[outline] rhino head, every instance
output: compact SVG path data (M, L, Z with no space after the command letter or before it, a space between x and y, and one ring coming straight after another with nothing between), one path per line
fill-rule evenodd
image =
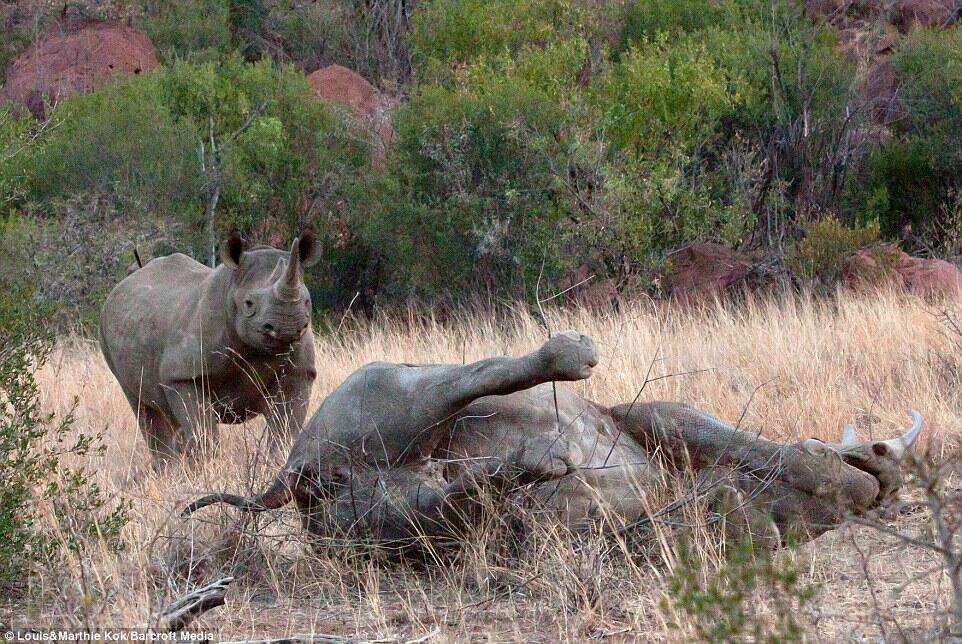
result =
M226 302L228 322L243 344L259 352L276 354L285 350L302 337L309 328L311 308L310 295L303 281L303 269L316 264L322 252L312 230L306 229L293 243L289 253L272 249L255 249L247 252L239 235L233 234L221 248L221 258L230 275Z

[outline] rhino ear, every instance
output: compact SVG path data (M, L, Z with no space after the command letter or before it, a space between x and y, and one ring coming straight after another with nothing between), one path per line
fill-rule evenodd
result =
M220 257L223 263L232 269L236 269L239 265L241 257L243 253L243 241L239 234L235 232L221 245L220 252Z
M303 267L307 268L314 265L320 260L322 253L321 245L317 240L316 236L312 227L309 226L304 228L299 237L298 250L299 248L300 261Z

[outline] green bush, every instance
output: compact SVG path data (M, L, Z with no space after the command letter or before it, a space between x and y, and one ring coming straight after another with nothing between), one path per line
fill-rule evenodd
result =
M112 85L86 96L74 96L58 105L50 120L54 123L41 146L35 146L19 160L18 171L31 178L26 198L40 205L31 211L53 210L54 202L69 200L74 194L108 195L122 216L170 218L180 223L180 239L200 257L205 199L214 170L202 174L198 155L202 145L209 161L211 135L215 142L221 187L216 220L219 235L237 229L256 240L278 235L288 238L298 224L333 206L370 154L362 136L316 98L304 76L290 66L276 66L268 60L250 64L232 56L215 63L176 62L169 68Z
M553 273L563 237L556 225L563 206L547 157L539 141L557 131L563 111L551 108L543 92L521 80L502 79L464 92L435 88L427 89L396 116L395 147L391 167L401 199L386 209L380 221L359 222L372 246L380 248L391 280L397 282L399 293L438 296L495 289L521 296L535 282L545 255L549 257L548 272Z
M27 198L40 202L47 202L81 192L112 194L122 206L136 213L154 212L170 214L197 207L200 190L195 141L196 137L190 124L178 120L165 103L163 93L163 72L154 72L111 85L88 95L71 97L58 104L50 118L52 124L42 147L36 147L22 157L24 171L31 177Z
M31 130L33 123L29 115L15 115L12 103L0 104L0 217L4 216L9 207L24 196L29 180L27 169L18 161L35 149Z
M65 545L70 550L81 551L90 540L103 541L109 547L120 548L119 533L127 521L128 504L123 501L109 503L87 471L67 464L71 457L84 456L97 449L99 437L73 433L71 415L58 419L41 410L35 372L45 363L51 344L49 332L27 292L4 293L0 301L0 328L2 332L0 355L0 513L0 586L6 595L24 589L27 574L38 566L56 565ZM53 504L53 515L63 529L67 541L58 540L41 521L40 504Z
M216 63L197 65L182 62L173 65L164 79L165 99L179 123L188 123L194 133L194 150L203 142L208 150L211 127L223 166L222 190L218 207L218 228L222 234L236 229L254 239L289 238L300 224L336 207L368 159L370 150L363 134L317 99L304 76L291 66L277 66L267 59L251 64L231 56ZM260 106L264 112L250 120Z
M793 245L786 254L786 264L792 272L811 285L824 288L834 288L841 278L845 267L844 261L856 251L863 248L880 249L880 231L877 221L853 228L847 227L832 215L828 214L805 226L805 237Z
M352 13L347 3L322 3L276 2L268 15L269 28L283 44L285 54L301 68L312 71L334 60L353 67L352 28L356 28Z
M677 35L690 34L710 26L717 25L726 17L726 2L706 2L702 0L634 0L625 4L623 19L623 27L619 37L620 50L626 50L633 44L639 44L644 41L653 41L661 34Z
M501 57L516 58L519 51L542 48L551 43L596 34L598 29L598 8L570 0L437 0L430 0L420 5L412 17L410 40L412 62L423 82L448 82L456 66Z
M885 236L897 236L906 224L912 224L914 233L931 240L939 240L943 228L952 228L955 222L948 219L955 210L945 206L962 186L962 147L959 136L962 126L962 35L955 30L914 30L892 58L900 79L901 112L892 124L896 136L873 153L865 173L858 175L856 190L861 196L861 218L878 220Z
M798 570L787 560L780 561L774 553L753 548L750 542L734 542L727 545L726 558L717 570L710 568L691 543L683 540L680 545L678 559L670 579L670 597L672 606L688 617L699 641L715 643L742 641L780 643L806 641L805 624L803 609L810 604L815 594L815 588L801 583ZM771 610L759 611L756 597L762 593Z
M143 27L150 37L163 61L169 63L180 58L201 61L216 59L230 48L231 42L230 15L230 3L226 0L175 0L171 1L145 3Z

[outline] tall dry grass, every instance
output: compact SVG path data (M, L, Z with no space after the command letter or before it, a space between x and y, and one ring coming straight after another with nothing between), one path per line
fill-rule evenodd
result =
M317 631L402 641L430 635L429 641L583 641L587 639L685 641L693 635L691 620L671 602L668 579L677 560L678 535L671 526L660 526L645 540L627 541L598 536L576 539L554 526L542 526L522 551L506 553L496 534L480 532L454 561L419 569L377 562L348 547L307 548L293 509L249 519L229 509L210 510L188 521L177 516L186 501L208 490L250 491L258 488L281 463L285 454L265 455L261 421L221 429L221 441L210 459L154 471L131 411L93 342L65 337L39 375L45 408L60 414L74 410L76 431L102 434L106 451L87 462L106 492L132 501L131 519L123 533L124 551L114 554L94 540L58 573L32 579L32 604L13 606L15 624L52 623L90 627L148 625L173 597L224 573L238 576L225 607L209 612L195 627L240 638ZM753 301L678 311L638 301L617 312L548 311L550 330L577 329L594 337L602 359L590 381L569 385L587 397L608 404L640 398L682 400L782 441L811 436L835 440L844 422L855 422L862 437L893 435L908 422L905 409L916 408L926 417L923 442L947 450L962 434L962 359L936 307L896 294L830 300ZM844 527L778 557L802 570L802 583L817 585L816 598L802 616L813 640L869 636L925 627L946 604L945 578L933 556L865 528ZM421 317L346 324L317 341L318 379L313 391L314 406L349 373L369 361L462 362L498 354L522 354L540 345L547 329L528 314L518 311L500 315L467 315L442 323ZM692 536L705 560L705 576L721 561L721 551L708 532ZM919 532L925 521L914 514L888 518L893 527ZM761 591L751 604L762 615L779 607Z

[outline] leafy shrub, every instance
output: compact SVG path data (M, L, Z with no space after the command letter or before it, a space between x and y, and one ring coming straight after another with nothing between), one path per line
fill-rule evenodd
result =
M533 285L547 251L550 272L557 257L559 202L549 164L537 146L537 139L557 130L561 110L545 109L544 93L522 81L501 79L476 91L456 92L438 88L427 89L398 114L392 167L402 199L385 213L385 221L367 223L368 238L386 254L384 264L401 289L424 295L441 295L492 288L519 295Z
M42 366L49 352L50 340L42 320L29 302L29 293L7 293L0 301L0 327L3 331L3 347L0 351L0 460L0 587L9 592L22 589L26 574L36 566L55 563L63 545L72 550L81 550L89 539L103 539L109 547L119 547L119 533L127 521L128 506L125 502L109 503L87 470L67 465L68 458L87 455L97 448L98 436L73 435L71 415L57 419L41 410L35 371ZM59 541L39 520L41 503L53 503L55 516L66 534L66 543Z
M225 0L175 0L165 2L145 3L143 26L150 37L163 61L169 63L177 59L188 59L198 61L215 59L230 48L231 39L229 2Z
M859 177L863 182L861 206L865 217L878 218L884 235L897 236L905 224L912 224L916 233L936 240L941 237L940 229L953 225L943 214L953 210L942 207L962 185L962 148L959 144L959 133L962 129L962 35L955 30L920 30L912 32L893 57L893 62L899 74L902 111L892 125L897 136L873 154L865 175Z
M501 57L516 58L519 51L543 48L549 43L567 40L575 36L586 37L597 32L597 8L566 0L459 0L452 2L445 0L431 0L419 6L412 19L410 38L412 63L424 82L444 82L451 79L453 69L459 65Z
M806 226L806 236L789 250L786 256L786 264L794 273L809 283L817 286L832 287L841 279L845 260L858 250L865 247L879 249L880 233L877 221L853 228L847 227L832 215L826 215Z
M209 154L212 135L217 148L221 194L216 217L219 234L236 229L260 241L276 234L288 238L293 228L316 212L326 212L367 159L368 149L361 136L315 97L304 76L291 67L277 67L268 60L250 64L231 56L214 63L175 62L170 68L112 85L86 96L74 96L58 105L51 118L53 126L43 142L22 159L20 169L32 178L27 197L48 209L78 193L109 196L118 211L128 216L157 216L181 222L181 238L199 254L204 202L213 174L201 172L198 159L201 146Z
M771 552L755 550L749 542L728 544L726 559L715 572L688 542L682 541L677 562L670 581L671 604L688 617L699 641L708 642L750 641L757 642L805 642L805 624L802 610L814 597L815 589L800 582L799 573L789 560L779 561ZM772 609L763 613L758 610L757 594L762 594Z
M633 44L655 40L659 34L677 35L682 34L690 34L713 25L718 25L725 15L725 5L730 3L718 2L705 2L701 0L636 0L626 3L623 16L624 23L620 36L620 50L626 50Z
M13 110L13 104L0 104L0 216L4 215L6 210L14 202L22 198L29 183L25 168L17 162L18 158L29 152L33 143L31 128L32 120L27 114L17 116Z
M733 193L725 175L709 165L708 157L717 153L731 133L724 130L724 123L730 122L742 104L746 84L738 69L725 69L703 43L689 38L670 46L664 34L631 47L622 57L599 96L599 110L604 110L603 130L613 152L617 153L606 170L610 200L621 213L619 238L627 253L642 257L690 239L712 233L736 244L749 230L754 220L746 204Z
M32 149L23 159L25 169L32 178L28 193L29 199L44 202L82 192L110 193L125 207L139 213L148 212L173 213L196 207L199 191L195 138L189 124L179 121L166 106L163 97L162 72L133 77L84 96L77 95L60 102L51 115L52 126L42 147Z
M316 98L304 76L291 66L276 66L268 59L251 64L231 56L216 63L197 65L182 62L173 65L164 79L165 99L179 123L189 123L194 135L194 151L202 142L208 149L212 133L223 165L221 198L218 204L218 228L222 234L236 229L254 239L270 239L276 235L288 239L300 223L313 219L314 213L331 211L367 160L370 152L363 135Z
M311 71L327 64L332 60L357 68L353 53L351 33L354 22L348 3L280 3L275 3L268 16L269 30L277 36L283 44L284 53L301 68Z

